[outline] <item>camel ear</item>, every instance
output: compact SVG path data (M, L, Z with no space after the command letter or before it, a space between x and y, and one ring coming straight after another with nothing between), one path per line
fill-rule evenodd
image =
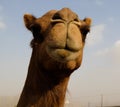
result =
M37 18L30 14L25 14L24 17L24 23L27 29L31 30L31 27L36 19Z
M83 21L85 22L87 26L91 26L92 20L91 18L85 18Z
M91 18L85 18L83 21L81 28L81 32L83 35L83 39L82 37L83 41L84 43L85 41L87 33L90 31L91 22L92 22Z

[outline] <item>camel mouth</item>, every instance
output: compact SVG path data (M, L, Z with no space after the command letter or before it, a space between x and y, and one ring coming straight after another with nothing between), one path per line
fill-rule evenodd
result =
M67 26L63 23L57 23L53 28L50 33L50 37L49 35L48 38L46 42L48 45L46 49L47 51L47 53L51 58L56 60L62 62L73 60L74 60L80 56L80 52L82 52L84 45L82 42L81 34L78 26L72 22L70 22ZM60 21L58 20L57 20L58 22ZM59 33L60 32L62 33Z
M46 49L49 56L54 59L58 61L63 62L71 60L74 60L79 57L80 53L82 50L82 49L77 50L65 48L55 48L47 47L47 49Z

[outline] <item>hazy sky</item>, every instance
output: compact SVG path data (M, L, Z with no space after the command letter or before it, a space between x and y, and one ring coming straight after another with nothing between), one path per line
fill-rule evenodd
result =
M22 90L27 73L27 70L31 53L31 49L29 43L32 38L31 33L24 27L23 18L23 14L28 13L34 14L37 18L41 16L46 12L52 9L60 9L64 7L68 7L70 8L79 15L80 19L82 19L85 17L91 17L93 21L92 26L91 32L87 37L83 60L82 65L79 69L72 74L71 79L69 83L69 87L70 95L75 98L78 98L82 96L98 96L102 94L105 95L116 95L116 94L120 96L120 11L120 0L28 0L0 0L0 95L13 95L20 94Z

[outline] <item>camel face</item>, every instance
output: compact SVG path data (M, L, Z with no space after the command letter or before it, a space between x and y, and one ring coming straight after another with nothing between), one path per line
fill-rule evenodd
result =
M66 65L63 67L67 67L65 69L73 70L78 68L81 65L83 50L86 36L89 31L91 20L90 18L85 18L84 20L80 20L77 15L77 14L73 12L68 8L64 8L58 11L54 10L52 10L50 11L43 16L39 18L37 18L31 15L27 14L24 17L25 24L28 29L32 31L34 38L31 43L34 50L35 47L37 51L38 50L40 51L38 52L40 57L39 60L44 60L45 64L43 63L45 66L46 68L46 65L49 70L51 67L52 63L55 65L56 62L60 64ZM42 55L42 59L41 57Z
M48 34L47 41L48 46L47 47L47 51L50 56L55 59L59 61L67 61L76 59L80 55L80 51L82 51L83 45L82 40L82 36L80 30L80 23L78 18L76 14L71 11L71 10L65 8L59 11L54 14L51 20L51 28Z

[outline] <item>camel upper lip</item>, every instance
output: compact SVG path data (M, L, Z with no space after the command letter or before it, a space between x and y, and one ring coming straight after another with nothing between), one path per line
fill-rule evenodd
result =
M64 49L70 51L74 52L78 52L80 50L78 49L77 49L65 47Z

